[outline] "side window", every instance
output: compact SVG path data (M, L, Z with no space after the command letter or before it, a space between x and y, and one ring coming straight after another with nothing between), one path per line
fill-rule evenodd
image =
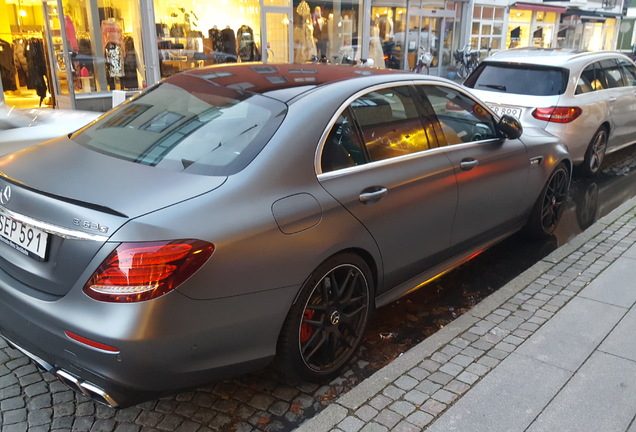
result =
M617 62L613 59L607 59L600 62L607 84L608 88L612 88L621 87L625 86L621 70Z
M607 88L607 83L603 74L599 62L588 65L583 71L579 80L575 94L585 93L600 90Z
M619 66L621 67L623 74L626 87L627 86L636 86L636 67L630 62L624 59L618 59Z
M347 108L339 117L330 132L326 140L321 157L321 166L322 172L328 172L349 167L363 164L367 162L363 147L359 136L354 125L350 108Z
M581 94L590 92L594 91L593 84L595 82L596 78L594 64L590 64L582 72L580 77L579 77L575 94Z
M350 107L362 133L364 144L371 161L381 160L396 157L429 149L431 145L427 132L423 129L419 114L410 87L406 86L400 86L371 92L355 100Z
M482 105L465 95L451 88L440 86L427 85L418 87L424 94L430 103L441 126L443 135L447 145L459 144L468 142L498 138L494 119Z

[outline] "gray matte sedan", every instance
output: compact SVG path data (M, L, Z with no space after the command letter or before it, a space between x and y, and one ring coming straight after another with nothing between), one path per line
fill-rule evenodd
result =
M541 129L523 129L513 117L499 117L454 83L440 78L356 67L240 64L199 69L177 74L133 98L77 132L0 158L0 334L12 345L79 392L111 406L123 406L161 394L201 385L217 378L263 366L274 358L285 372L299 379L319 381L335 377L354 354L373 310L392 301L524 227L535 234L550 235L557 224L568 189L572 165L563 144Z

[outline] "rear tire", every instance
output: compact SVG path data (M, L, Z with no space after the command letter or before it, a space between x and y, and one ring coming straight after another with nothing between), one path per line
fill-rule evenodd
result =
M278 363L282 371L291 377L314 382L322 382L336 377L355 353L360 343L372 309L373 279L368 266L364 260L357 255L350 253L343 253L330 258L320 265L310 276L301 289L299 297L290 310L283 326L278 345Z
M601 126L595 133L590 143L586 152L583 164L581 165L581 169L584 176L589 177L594 177L600 172L606 153L608 141L608 132L605 127Z
M536 202L532 211L525 230L533 237L544 238L552 235L555 230L563 212L565 202L567 198L570 177L569 172L565 164L561 162L556 167L550 176Z

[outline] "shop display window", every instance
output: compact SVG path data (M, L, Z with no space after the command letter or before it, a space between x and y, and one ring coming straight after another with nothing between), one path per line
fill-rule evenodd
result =
M135 90L142 87L145 74L145 66L141 43L141 30L139 4L125 0L97 0L97 9L91 8L96 3L89 1L63 0L63 16L59 16L55 4L49 4L49 15L52 21L51 30L52 51L56 57L52 60L58 71L66 71L70 68L71 75L60 73L58 79L62 81L72 79L72 83L59 83L77 93L105 92L115 90ZM66 65L67 58L70 59L70 65ZM68 57L64 53L65 48L68 53ZM65 89L61 89L61 93L65 93Z
M294 63L300 63L311 62L352 63L360 58L361 50L360 44L362 40L360 33L361 25L360 21L361 1L349 3L326 1L317 2L302 0L294 0L293 4L294 14L294 27L293 31L294 49Z
M173 3L161 1L154 2L156 27L161 73L162 77L170 76L181 71L218 63L261 61L260 7L258 0L212 0L203 3L195 0L185 0L177 6Z
M409 51L409 42L414 43L413 34L407 32L408 27L407 18L406 2L404 2L404 7L372 6L371 11L370 36L369 43L369 57L374 61L374 66L398 69L402 69L404 65L404 54Z
M0 1L0 75L4 100L11 106L22 108L45 107L52 106L53 102L50 86L51 82L50 70L47 66L46 46L43 15L41 4L10 2Z

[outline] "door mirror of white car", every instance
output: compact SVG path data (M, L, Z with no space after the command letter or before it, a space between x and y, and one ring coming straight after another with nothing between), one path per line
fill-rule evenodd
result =
M503 115L500 119L497 127L501 134L502 133L505 138L512 139L516 139L520 137L523 132L523 128L521 124L518 119L509 115Z

